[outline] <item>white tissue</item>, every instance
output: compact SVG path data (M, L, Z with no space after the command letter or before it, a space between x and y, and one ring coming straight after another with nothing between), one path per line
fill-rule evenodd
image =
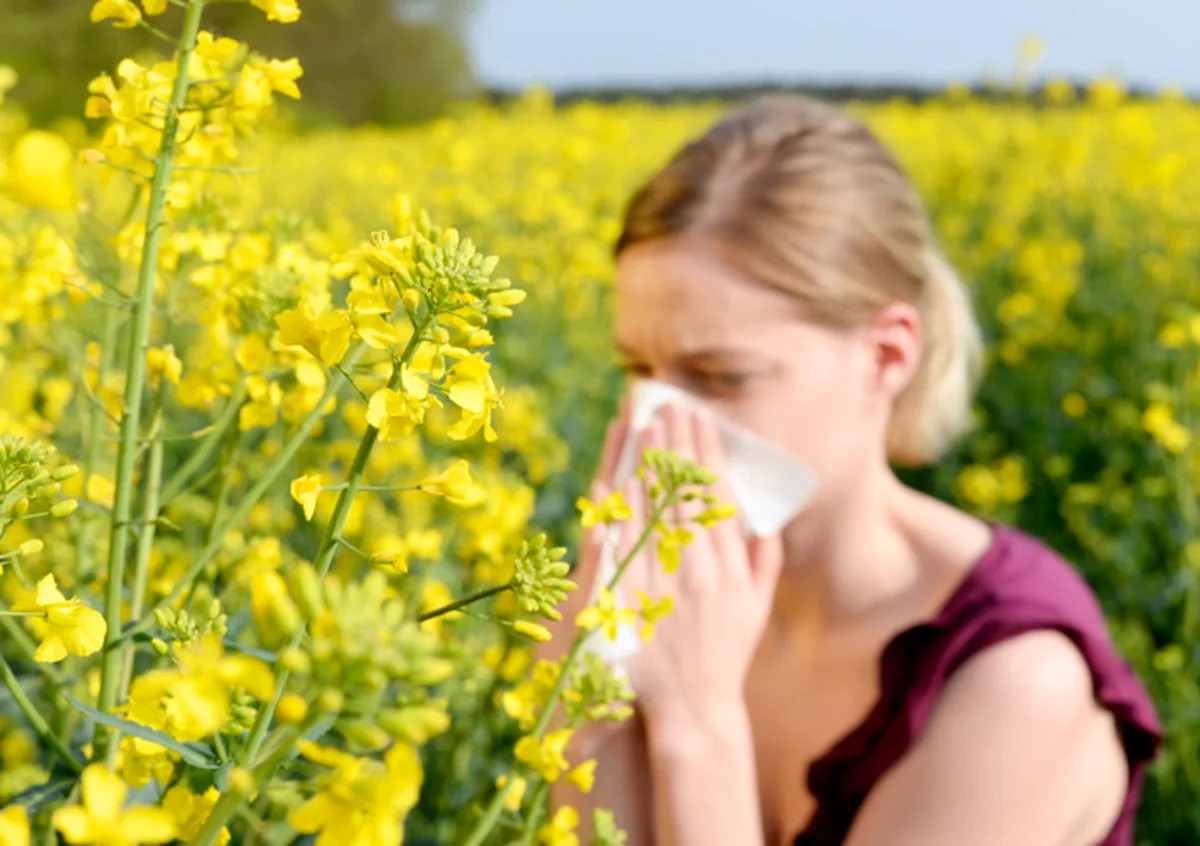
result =
M727 480L732 490L743 534L764 537L780 531L808 502L818 485L817 477L807 466L788 453L763 440L748 430L717 414L717 425L728 459ZM636 470L640 456L637 435L649 425L659 410L670 401L688 406L704 406L702 401L671 385L653 380L639 380L634 386L629 431L612 480L614 487L622 486ZM584 650L595 653L619 672L624 672L629 659L635 655L641 643L635 625L623 624L618 629L616 640L610 640L599 628L585 641ZM614 525L608 533L589 603L594 603L601 589L615 574L617 564L615 554L619 525ZM619 584L616 592L618 605L629 605L622 600Z

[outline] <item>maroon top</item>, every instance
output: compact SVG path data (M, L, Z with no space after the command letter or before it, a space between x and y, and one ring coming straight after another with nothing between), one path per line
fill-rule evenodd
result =
M1042 543L1014 529L996 525L993 542L934 619L902 631L889 642L880 659L880 697L863 722L810 765L807 784L818 805L812 819L795 840L795 846L837 846L845 840L855 816L874 784L899 760L920 733L944 685L957 668L991 645L1032 630L1054 629L1065 633L1077 646L1091 669L1096 699L1115 715L1130 766L1130 785L1119 820L1099 846L1133 846L1134 819L1146 763L1155 756L1162 734L1152 703L1137 677L1113 648L1102 611L1086 583L1071 566Z

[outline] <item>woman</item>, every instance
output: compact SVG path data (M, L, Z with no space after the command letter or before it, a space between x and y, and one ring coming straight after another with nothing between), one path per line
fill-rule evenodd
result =
M613 808L631 844L862 846L1124 846L1133 842L1133 819L1144 766L1157 750L1161 732L1147 694L1111 646L1099 606L1080 577L1050 550L1012 528L986 523L902 485L890 467L933 462L966 427L980 356L980 339L963 285L936 251L922 204L901 168L860 122L808 99L770 96L729 116L681 151L631 199L617 246L617 343L634 375L669 382L807 463L821 479L818 495L778 537L743 540L733 519L697 536L672 578L643 560L631 567L623 589L674 593L675 609L630 666L639 716L615 729L594 728L574 739L573 758L598 757L597 786L588 797L558 785L555 802ZM676 450L722 472L721 447L707 416L669 407L642 437L642 445ZM585 540L569 622L594 581L601 534L596 530ZM613 423L593 497L604 497L626 431L623 420ZM627 539L640 532L640 513L623 526Z

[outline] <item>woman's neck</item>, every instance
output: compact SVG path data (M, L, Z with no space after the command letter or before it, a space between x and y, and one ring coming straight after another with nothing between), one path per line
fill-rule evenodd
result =
M925 510L921 495L904 486L887 468L858 484L852 493L807 514L785 530L785 563L778 587L773 618L789 628L796 627L815 633L840 630L881 614L921 590L925 573L915 536L919 532L920 512Z

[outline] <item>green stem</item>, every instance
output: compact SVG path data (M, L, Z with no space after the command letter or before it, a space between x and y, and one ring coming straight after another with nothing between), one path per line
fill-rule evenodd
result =
M520 842L520 846L532 846L546 811L546 794L549 786L543 781L538 787L531 801L531 807L524 826Z
M225 826L230 818L242 807L246 797L236 791L231 790L222 795L213 808L203 826L189 842L189 846L210 846ZM275 770L292 752L298 732L294 728L289 730L273 754L252 770L254 780L259 784L263 784Z
M137 619L144 610L145 594L156 531L156 520L158 516L164 451L162 440L156 440L151 444L148 458L141 516L141 525L135 555L134 584L130 612L131 618ZM118 692L118 698L123 698L131 683L136 649L128 649L125 653L121 682ZM151 429L156 429L161 425L162 415L161 406L156 411L156 417Z
M340 388L340 383L330 380L321 399L308 413L275 458L267 467L245 497L222 521L172 590L140 619L122 633L121 641L147 629L153 622L154 612L161 608L171 607L184 593L208 564L222 549L224 536L239 525L253 508L270 489L307 439L312 430L324 415L324 409ZM347 360L357 360L366 350L365 345L360 345L348 355Z
M346 487L339 495L314 563L319 580L324 580L334 560L344 525L367 463L378 437L379 429L369 425L363 435L347 475ZM265 739L278 702L290 677L289 670L277 668L276 683L271 701L260 708L249 736L237 759L242 766L255 761ZM191 842L191 846L208 846L240 805L240 800L226 802L224 796L214 807L202 830ZM429 321L418 326L394 368L386 387L392 390L400 387L403 367L410 360L422 338ZM290 639L289 647L298 647L305 635L308 626L303 624ZM261 770L267 778L274 770L275 754L255 770L256 774ZM353 366L353 360L345 363L346 368Z
M117 463L117 473L107 569L105 612L108 647L102 662L98 709L108 714L117 703L125 646L117 643L122 628L121 605L128 546L131 530L133 486L145 380L146 355L149 345L166 197L172 173L178 128L178 110L184 106L189 83L190 60L199 29L205 0L189 0L178 45L177 67L149 196L132 327L128 340L126 380ZM107 760L110 766L115 763L117 732L97 722L93 742L93 760Z
M163 486L161 498L164 505L174 500L176 496L183 492L198 470L210 460L228 429L236 420L242 403L247 393L246 382L241 382L230 397L219 418L214 422L211 430L197 448L192 452L187 461L174 472Z
M53 669L53 665L35 661L33 657L37 647L22 626L15 620L0 616L0 629L4 630L9 642L16 645L21 653L49 682L57 687L63 687L67 682Z
M483 590L417 616L417 621L421 623L454 611L473 603L510 589L511 585L507 583Z
M546 704L531 734L537 739L542 737L554 716L572 666L591 632L581 631L576 637L547 699ZM514 781L519 768L513 768L504 786L498 790L469 837L462 846L481 846L498 821L503 811L506 796ZM667 496L653 514L634 546L622 562L606 586L611 592L630 564L637 556L653 533L654 527L673 502L673 496Z
M89 415L86 432L87 446L84 461L82 491L86 497L89 480L96 472L101 459L103 446L103 425L108 416L104 409L93 404L89 408ZM103 312L100 355L97 371L97 385L103 387L112 366L115 351L117 330L117 317L110 309ZM77 574L84 579L89 578L93 571L92 557L96 538L97 521L90 515L81 519L76 550L77 558Z
M42 715L26 695L18 679L5 659L0 654L0 679L8 689L18 707L30 723L35 732L48 747L53 750L75 774L82 772L82 765L46 722Z

